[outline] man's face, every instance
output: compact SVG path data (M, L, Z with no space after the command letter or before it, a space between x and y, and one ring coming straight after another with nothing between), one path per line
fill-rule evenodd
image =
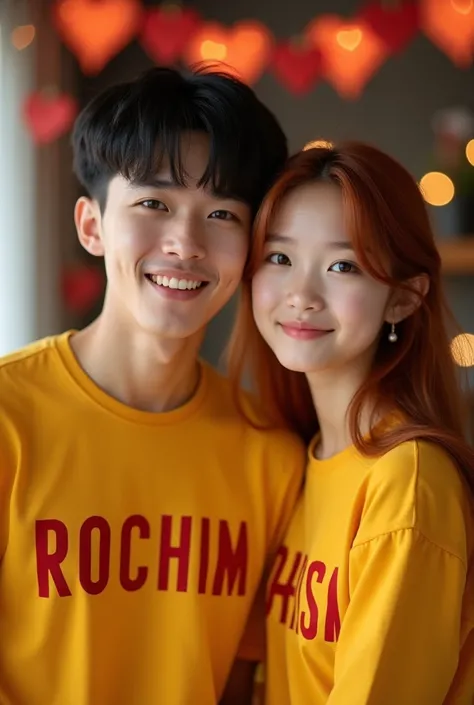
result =
M109 184L106 211L100 216L97 203L88 201L76 207L76 217L81 241L90 253L104 256L108 280L105 307L123 320L125 315L131 332L138 328L163 338L186 339L203 330L209 321L224 307L239 285L247 255L251 218L250 206L242 202L221 197L197 185L208 163L209 145L207 135L187 132L182 139L182 160L187 179L186 188L173 182L168 164L164 164L151 183L134 185L121 176L114 177ZM89 237L92 220L96 223L94 238ZM88 220L88 211L94 211L94 217Z

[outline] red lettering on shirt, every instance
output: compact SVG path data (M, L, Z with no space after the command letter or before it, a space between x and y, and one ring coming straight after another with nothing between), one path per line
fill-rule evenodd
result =
M121 587L128 592L138 591L147 584L151 571L156 571L156 590L184 592L192 590L199 594L242 596L246 594L249 553L247 522L243 521L233 526L227 520L214 520L204 517L199 520L186 516L161 515L153 524L143 516L136 514L126 518L117 533L103 516L88 516L74 532L58 519L41 519L36 522L35 534L38 592L39 597L71 596L71 590L66 580L66 574L74 592L80 589L90 595L97 595L103 592L112 580L116 580ZM158 553L158 561L152 558Z
M200 560L199 567L198 590L198 594L205 594L206 592L209 563L210 535L210 520L207 518L203 518L201 522Z
M279 550L276 557L273 574L268 592L267 605L267 616L275 609L280 609L274 616L277 620L298 633L306 640L313 640L319 634L320 618L324 617L324 641L329 642L336 642L339 637L341 626L340 614L338 602L338 568L330 569L323 561L309 560L308 556L297 552L291 557L288 547L283 545ZM282 598L279 608L274 607L276 597ZM288 611L290 598L294 598L292 610Z
M217 564L212 591L212 595L221 595L223 592L224 581L227 576L227 595L232 595L235 584L238 578L237 595L245 595L248 559L248 548L247 525L245 522L241 522L235 550L233 549L229 525L227 521L221 520L219 523L219 531L218 554Z
M341 626L337 595L338 568L335 568L330 579L328 590L325 629L325 640L328 642L337 642L339 635Z
M71 592L69 588L60 566L66 558L68 551L68 531L66 525L61 521L54 519L36 520L35 529L36 559L37 567L38 593L40 597L50 598L50 588L49 579L50 575L58 594L60 597L70 596ZM48 549L49 537L50 532L55 535L55 549L51 554Z
M109 524L103 517L97 516L92 516L85 520L80 529L79 544L79 581L83 588L88 594L95 595L100 594L106 587L109 579L110 565L111 531ZM95 581L92 576L93 566L93 551L92 547L93 531L98 537L98 575Z
M178 566L177 583L176 588L178 592L187 592L190 552L191 530L192 518L189 516L183 516L180 520L180 538L178 546L171 546L172 521L173 517L166 515L162 517L161 540L159 566L158 590L168 590L170 560L174 558L178 560Z
M126 591L135 591L143 587L147 579L148 573L148 567L144 566L137 567L135 577L131 577L132 533L134 529L138 530L138 539L150 539L150 527L148 521L142 515L134 515L127 518L123 525L121 535L120 565L119 572L120 583Z
M282 597L279 621L286 624L288 615L289 603L290 598L294 598L295 596L298 579L298 570L302 556L301 552L296 552L293 562L287 581L280 581L288 558L288 550L285 546L281 546L277 554L277 559L279 559L271 584L267 601L267 614L271 611L274 599L278 596Z
M298 615L300 614L300 606L301 588L305 573L308 562L308 556L305 555L298 575L296 587L296 598L294 601L294 605L291 619L289 627L296 630L296 633L299 633Z
M319 561L313 561L309 564L306 579L306 583L305 587L308 606L308 620L305 621L306 615L306 611L301 611L300 618L300 629L302 636L308 640L315 639L318 628L318 617L319 613L317 603L312 588L313 575L318 583L322 583L326 572L326 568L325 564Z

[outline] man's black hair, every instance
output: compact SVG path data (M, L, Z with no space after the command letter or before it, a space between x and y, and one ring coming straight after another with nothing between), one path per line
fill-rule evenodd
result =
M208 186L217 194L246 201L255 213L266 191L287 159L287 140L276 118L248 86L223 72L196 69L187 76L171 68L154 67L135 80L110 87L95 97L83 110L77 119L73 133L74 171L91 198L97 199L103 211L105 207L109 181L118 174L134 183L145 183L156 175L163 158L168 158L172 177L178 184L187 185L180 153L180 139L184 131L199 131L207 133L210 143L210 158L199 185Z

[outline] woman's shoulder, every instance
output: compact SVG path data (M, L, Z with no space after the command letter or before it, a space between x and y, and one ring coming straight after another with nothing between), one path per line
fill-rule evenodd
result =
M461 470L452 456L441 444L430 440L414 439L400 443L380 456L374 459L371 476L372 483L392 486L393 490L403 490L409 486L416 497L426 486L430 486L430 496L440 494L444 496L451 491L460 496L464 496L466 489Z
M472 498L458 466L446 449L436 442L421 440L411 440L399 444L374 460L366 481L364 503L364 520L361 524L358 540L363 541L367 537L395 531L411 530L419 533L440 548L464 557L470 552L469 547L474 538L473 511Z

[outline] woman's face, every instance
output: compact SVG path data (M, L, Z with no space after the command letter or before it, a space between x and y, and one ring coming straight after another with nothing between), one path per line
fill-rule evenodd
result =
M284 367L309 374L341 370L348 367L359 368L363 374L367 371L373 358L382 325L386 318L390 291L389 287L377 281L362 270L353 250L344 223L342 193L336 185L325 183L309 183L293 190L284 199L267 234L261 263L253 279L252 288L254 317L259 331Z

